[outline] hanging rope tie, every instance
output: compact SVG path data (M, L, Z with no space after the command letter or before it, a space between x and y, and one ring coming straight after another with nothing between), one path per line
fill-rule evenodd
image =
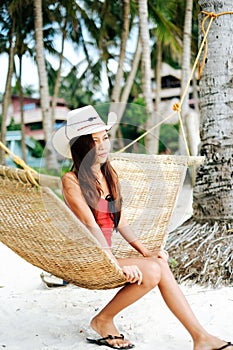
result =
M207 55L208 49L208 45L207 36L209 32L211 26L214 20L222 15L233 14L233 11L227 11L216 14L212 12L201 11L202 14L206 15L202 21L202 25L201 26L202 32L204 35L205 40L203 40L204 44L204 46L203 59L201 63L198 63L198 79L200 79L206 62ZM208 26L206 31L205 29L205 24L208 19L210 19L209 25Z
M198 69L198 79L200 79L206 60L207 55L208 47L207 37L212 24L215 19L220 16L228 14L233 14L233 11L229 11L223 12L216 14L212 12L211 13L204 11L200 12L206 15L202 21L202 31L204 35L203 39L200 46L188 80L181 97L179 103L175 103L172 108L174 112L169 115L164 119L145 132L126 146L116 152L124 152L128 148L144 137L153 130L162 124L169 119L173 117L175 113L178 113L179 121L183 137L185 144L186 151L188 156L190 156L190 152L188 147L188 143L186 137L183 123L181 115L182 109L182 105L183 103L192 79L196 68ZM203 59L201 65L199 62L200 57L203 50L204 47ZM208 18L210 20L206 30L205 29L205 24Z

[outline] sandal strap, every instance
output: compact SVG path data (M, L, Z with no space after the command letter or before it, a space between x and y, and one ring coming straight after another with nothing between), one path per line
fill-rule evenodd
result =
M119 339L124 340L124 335L123 334L119 334L121 335L119 336L108 335L107 337L99 339L102 340L108 340Z
M226 344L220 348L216 350L222 350L230 346L233 346L233 344L231 342L227 342L227 344Z

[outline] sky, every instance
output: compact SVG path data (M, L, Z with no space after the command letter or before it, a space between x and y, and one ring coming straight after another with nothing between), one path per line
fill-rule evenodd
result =
M34 61L29 56L23 55L22 76L22 86L28 85L32 85L37 90L39 90L38 74L37 67ZM8 64L8 54L0 54L0 77L1 75L0 84L0 93L4 92L7 74ZM80 58L80 53L75 50L73 46L69 42L65 42L65 48L64 55L69 58L72 64L77 64ZM54 68L58 68L58 60L51 56L48 59L52 64ZM17 60L15 57L15 63L17 66ZM14 80L12 80L12 85L14 85Z
M39 92L39 85L37 67L31 58L24 55L23 59L22 74L22 86L26 86L30 85L34 87ZM70 62L74 65L80 62L84 57L84 55L81 49L77 49L70 41L65 41L64 56L68 58ZM0 54L0 93L4 93L6 80L8 65L8 58L7 54ZM137 31L137 27L132 32L127 45L127 52L134 53L136 45ZM108 82L107 78L103 72L102 77L102 85L101 89L102 95L107 94L108 86ZM117 62L110 59L108 68L114 72L116 72L117 68ZM55 69L58 68L58 60L51 56L46 55L46 56L52 64ZM59 52L61 45L61 41L58 36L54 41L54 46ZM71 67L63 64L63 76L67 73L70 68ZM14 85L16 81L12 80L12 85ZM15 63L17 66L17 61L15 58ZM101 98L101 96L97 96L95 97Z
M34 61L29 56L23 55L22 76L22 86L26 86L30 85L38 91L37 96L39 95L39 84L37 67ZM77 64L84 59L84 55L81 50L76 49L70 42L66 42L64 50L64 56L68 58L73 65ZM1 54L0 57L0 95L4 92L5 88L8 66L8 54ZM101 99L107 92L108 86L108 81L106 76L102 73L102 81L101 96L97 93L97 97ZM58 68L58 60L52 56L45 55L55 69ZM62 74L65 75L70 70L70 66L64 62L63 65L63 70ZM109 70L116 71L117 63L112 61L109 65ZM12 85L16 85L14 79L12 79ZM15 63L17 67L17 58L15 58Z
M29 57L24 57L23 60L22 84L23 86L28 85L36 86L34 88L38 90L38 77L37 68L36 66ZM4 54L0 54L0 73L1 77L0 82L0 93L3 93L5 89L6 79L8 67L8 55ZM13 79L12 81L13 85L15 83Z
M25 55L23 58L22 73L22 86L26 86L31 85L35 88L35 90L39 91L39 86L37 66L30 57ZM5 88L8 66L8 54L1 54L0 57L0 93L4 92ZM64 53L64 56L67 57L72 64L77 64L82 58L82 53L78 50L74 48L71 43L67 42L66 41ZM58 68L58 60L51 56L47 57L52 64L55 69ZM63 64L63 74L67 73L69 69L68 64ZM107 82L103 76L103 86L106 86ZM12 79L12 85L16 84L15 83L14 79ZM17 60L15 57L15 63L17 66Z

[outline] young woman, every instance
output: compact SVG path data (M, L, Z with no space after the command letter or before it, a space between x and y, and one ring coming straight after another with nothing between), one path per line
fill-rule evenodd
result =
M118 291L114 298L91 320L91 327L102 337L98 339L86 339L91 343L102 345L117 349L130 349L135 346L122 335L118 331L114 323L114 317L125 308L135 302L151 290L157 286L168 307L180 321L190 334L193 340L193 350L219 350L224 349L233 350L233 344L225 342L208 333L199 322L193 313L186 299L182 293L168 265L168 253L164 250L153 252L147 249L132 231L127 222L121 210L121 197L117 175L107 158L110 151L110 143L107 131L111 126L104 123L92 106L88 106L68 113L67 125L57 131L53 138L53 143L56 150L65 157L73 157L73 169L62 177L63 193L65 201L72 211L84 224L102 245L102 249L118 264L126 276L128 283ZM114 228L141 254L142 258L128 258L116 259L111 251L111 236ZM114 209L109 213L109 197L114 201Z

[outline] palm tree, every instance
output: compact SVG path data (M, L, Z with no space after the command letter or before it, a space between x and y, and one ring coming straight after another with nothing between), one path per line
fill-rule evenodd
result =
M60 1L56 3L50 12L50 16L52 17L54 26L58 26L58 30L60 34L61 38L61 49L59 53L58 52L59 64L58 68L55 73L51 66L51 70L56 74L54 78L51 85L53 85L51 109L51 112L53 123L55 119L55 110L61 82L62 67L64 59L64 54L65 42L68 40L72 41L72 43L76 45L80 44L80 38L79 31L80 23L77 17L77 6L76 1L71 0L69 1L60 0ZM51 47L48 47L49 51L50 51Z
M19 62L19 71L17 79L20 101L21 128L21 137L22 157L25 163L27 161L26 156L25 130L24 115L24 104L22 80L23 56L28 52L32 57L32 50L28 47L33 37L34 30L33 15L31 5L26 1L22 3L16 3L13 8L13 15L17 18L15 32L15 54L17 55Z
M190 77L191 69L190 70L192 60L191 59L192 27L192 23L193 15L192 17L193 7L193 0L187 0L186 3L185 15L183 37L183 41L182 64L181 87L181 97L184 92ZM189 146L191 154L195 156L195 148L192 141L198 135L195 135L195 125L194 121L191 121L189 117L190 112L189 101L189 91L183 96L182 111L182 119L184 127L185 132L189 142ZM179 138L179 154L185 154L186 151L182 133L180 129Z
M170 236L171 242L171 253L176 258L178 265L175 269L175 273L178 279L191 278L193 282L198 282L216 285L225 284L230 285L233 280L233 272L232 268L233 260L232 230L233 224L233 184L232 179L233 155L233 113L232 109L233 99L231 53L233 49L232 26L232 15L226 14L215 19L209 32L208 39L208 51L200 82L201 141L200 146L200 154L205 156L205 163L198 170L194 191L193 218ZM218 13L228 11L232 6L231 0L221 2L214 0L209 1L199 0L201 10ZM172 240L176 237L176 242Z
M146 108L147 120L147 129L149 129L155 125L155 119L153 102L152 97L152 87L151 83L152 77L151 67L150 46L150 38L148 26L148 15L147 0L139 0L138 4L140 36L142 44L142 80L143 94L145 101L146 105L145 110ZM156 152L155 145L155 139L154 132L150 132L147 136L145 140L147 152L153 154Z
M174 19L176 15L177 1L169 1L166 7L163 0L149 0L148 3L148 8L150 20L154 25L150 31L151 37L154 42L151 55L152 67L155 71L156 82L156 86L155 111L155 118L154 122L158 125L154 131L155 152L158 152L160 128L158 124L162 121L159 114L161 99L161 67L162 61L168 62L173 60L177 61L177 57L181 56L180 55L181 49L181 31L178 25Z
M14 69L14 55L15 45L14 41L15 25L16 18L12 14L10 7L10 1L5 1L2 5L2 9L0 19L2 26L2 32L7 34L1 34L0 49L0 53L7 52L8 54L8 68L5 89L3 96L2 107L2 113L1 134L1 142L5 145L6 126L6 122L9 103L10 99L11 89L11 81ZM3 165L5 162L5 156L4 152L0 149L0 161ZM9 47L7 46L9 41Z
M40 94L42 114L46 145L46 150L45 154L46 158L46 164L49 169L57 169L57 164L55 154L52 147L51 141L53 129L53 122L51 116L49 96L48 83L47 75L44 56L43 28L42 7L42 0L33 0L34 15L35 25L35 34L36 54L36 58L38 70L40 86Z

